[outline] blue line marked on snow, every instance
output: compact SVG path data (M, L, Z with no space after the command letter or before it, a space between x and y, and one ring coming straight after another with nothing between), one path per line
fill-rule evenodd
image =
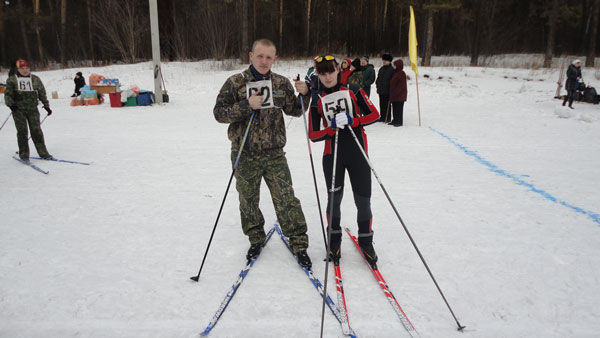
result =
M429 126L430 130L438 134L463 151L466 155L470 156L496 174L509 178L515 183L527 187L531 191L540 195L544 198L548 200L561 205L586 216L596 223L600 224L600 214L583 209L560 199L541 189L530 183L523 180L522 177L530 177L527 175L516 175L499 168L498 166L485 159L475 151L459 143L447 135Z

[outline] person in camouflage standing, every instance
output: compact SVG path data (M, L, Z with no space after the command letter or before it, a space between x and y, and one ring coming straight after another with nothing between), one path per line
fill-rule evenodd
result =
M16 63L16 71L14 76L10 76L7 80L5 95L5 102L12 112L13 117L17 133L17 138L19 149L19 156L25 163L29 163L28 126L38 154L42 159L50 159L54 158L47 151L40 123L40 114L37 107L40 100L43 104L43 108L47 111L48 116L52 114L43 84L39 77L30 73L29 63L22 59L18 59Z
M251 245L247 254L247 260L256 257L264 243L266 236L264 229L265 220L259 207L260 187L263 178L270 191L276 214L284 234L290 239L290 245L299 262L303 267L310 268L312 264L306 251L308 246L307 226L300 202L294 195L291 176L283 148L286 142L286 130L283 115L301 116L303 112L289 79L270 71L277 58L275 45L270 40L260 39L253 43L252 50L249 54L251 63L250 67L241 73L228 78L218 94L213 112L216 120L221 123L229 123L228 136L232 143L231 158L234 164L247 125L254 111L255 116L235 172L236 188L239 194L241 223L244 234L249 237Z

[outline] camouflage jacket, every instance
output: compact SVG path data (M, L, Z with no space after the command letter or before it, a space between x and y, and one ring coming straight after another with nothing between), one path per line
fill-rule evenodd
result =
M21 78L25 78L18 75L9 77L7 80L5 95L5 104L9 107L15 107L19 110L33 110L37 109L38 101L41 101L45 107L49 107L49 104L44 86L42 82L38 76L31 74L29 77L31 78L32 90L28 91L23 90L19 90L18 85L17 76Z
M356 70L350 74L347 81L349 85L354 85L363 88L363 72L361 71Z
M283 154L283 148L286 143L286 128L283 113L293 116L302 116L302 111L299 99L295 96L295 92L290 81L281 75L271 73L270 77L272 82L274 108L270 108L257 110L248 135L244 151L246 155L254 157L265 155ZM213 112L216 120L221 123L229 123L228 137L232 144L231 151L238 151L252 112L247 96L246 82L256 81L249 67L244 72L229 77L218 94Z

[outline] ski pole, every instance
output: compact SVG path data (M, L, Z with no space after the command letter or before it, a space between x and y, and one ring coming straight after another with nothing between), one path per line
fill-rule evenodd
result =
M2 129L12 115L12 110L11 112L2 125L1 127L0 125L0 130Z
M202 270L209 250L211 245L214 234L223 209L224 204L230 188L231 183L235 173L243 150L255 113L255 111L253 111L252 115L251 115L243 137L240 146L232 171L226 190L225 194L222 201L210 238L197 276L190 277L191 280L198 282Z
M466 327L460 324L447 300L437 282L424 258L416 244L407 227L401 217L384 186L372 165L368 157L359 141L356 136L352 128L349 128L352 135L359 148L377 180L385 195L388 200L405 231L412 244L419 256L426 269L440 294L451 313L455 321L458 326L457 330L461 331Z
M317 201L318 205L320 219L322 230L325 247L327 248L327 241L324 224L323 220L321 207L316 178L314 165L311 146L310 143L308 126L307 122L306 111L304 106L302 94L300 97L301 105L303 112L304 125L305 129L308 149L311 167L316 196ZM310 108L312 101L312 96L308 107Z
M324 287L321 322L320 338L324 337L323 336L324 322L324 317L326 300L328 280L328 275L329 255L331 235L331 231L333 216L334 197L335 189L336 168L337 162L338 140L339 130L335 129L334 151L333 158L332 180L331 185L331 189L329 193L329 207L328 224L327 231L326 254L326 261L324 281Z
M48 113L42 120L40 123L40 127L49 115ZM32 135L30 135L28 139L28 141L31 139Z

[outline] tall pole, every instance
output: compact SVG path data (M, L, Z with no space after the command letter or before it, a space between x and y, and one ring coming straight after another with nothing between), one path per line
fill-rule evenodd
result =
M160 62L160 53L159 34L158 17L157 0L149 0L150 16L151 32L152 50L153 64L154 76L155 98L157 103L162 104L163 102L163 93L161 85L161 80L162 74Z
M416 84L417 99L418 107L418 112L419 126L421 126L421 122L420 105L419 91L418 82L418 76L419 75L415 74Z

